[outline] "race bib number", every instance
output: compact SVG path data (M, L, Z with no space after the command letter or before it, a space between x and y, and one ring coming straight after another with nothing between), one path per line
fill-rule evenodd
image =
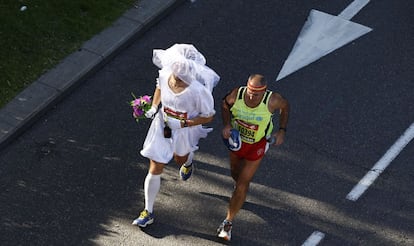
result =
M255 139L259 126L255 124L251 124L238 119L235 120L237 128L240 133L240 136L243 141L249 143L254 143L255 141Z

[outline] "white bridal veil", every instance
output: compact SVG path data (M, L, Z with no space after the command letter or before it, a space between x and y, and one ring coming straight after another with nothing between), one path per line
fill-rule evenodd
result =
M168 69L186 83L190 85L193 81L197 81L204 85L208 90L212 92L214 87L216 86L220 78L216 72L207 66L205 57L191 44L175 44L166 50L158 49L153 49L153 63L161 69Z

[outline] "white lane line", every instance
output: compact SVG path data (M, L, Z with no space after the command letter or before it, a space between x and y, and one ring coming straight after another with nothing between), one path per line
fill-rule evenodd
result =
M403 134L384 155L364 177L359 182L345 198L352 201L356 201L365 191L396 157L402 150L414 137L414 123L412 123L410 127Z
M318 245L323 238L324 238L325 234L321 232L317 231L316 231L311 234L311 236L301 245L304 246L314 246Z

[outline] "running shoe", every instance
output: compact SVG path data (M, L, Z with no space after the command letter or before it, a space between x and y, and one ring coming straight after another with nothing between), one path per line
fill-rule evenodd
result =
M231 239L232 222L230 221L224 220L218 228L217 231L217 236L220 238L224 239L226 241L230 241Z
M140 227L146 227L148 225L153 223L154 222L154 218L153 213L151 213L147 210L146 209L141 212L139 217L132 222L132 225L136 225Z
M182 180L185 181L190 178L190 177L192 173L192 163L190 166L186 167L183 164L180 168L180 175Z

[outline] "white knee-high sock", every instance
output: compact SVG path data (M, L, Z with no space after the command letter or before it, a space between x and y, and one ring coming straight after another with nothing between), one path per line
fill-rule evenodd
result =
M187 167L191 165L192 163L193 158L194 154L194 152L190 152L187 159L183 164L186 168Z
M151 213L153 212L153 208L156 196L158 193L160 188L161 178L160 180L161 175L154 175L150 173L148 173L145 179L144 184L145 205L145 209L146 209Z

